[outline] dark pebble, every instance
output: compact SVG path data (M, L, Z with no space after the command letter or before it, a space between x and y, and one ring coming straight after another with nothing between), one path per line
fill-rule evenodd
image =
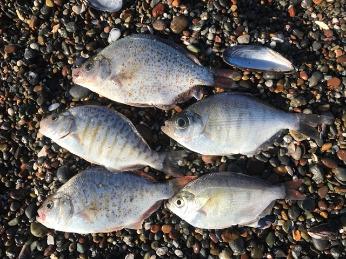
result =
M177 34L181 33L188 25L188 20L186 16L182 15L178 16L176 16L172 19L170 27L173 32Z
M329 241L327 240L318 239L312 238L312 242L315 248L319 250L319 251L323 251L327 249L328 249L329 245Z
M61 183L65 183L66 182L70 179L72 175L68 167L66 166L62 166L58 168L57 173L57 178Z
M37 210L35 203L32 203L28 205L25 210L25 214L28 219L30 219L34 218L36 213L36 208Z

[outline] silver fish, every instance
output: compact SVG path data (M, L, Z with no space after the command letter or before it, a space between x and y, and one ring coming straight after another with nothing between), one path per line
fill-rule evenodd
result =
M306 197L296 189L301 185L301 181L293 181L279 185L273 185L263 180L242 174L227 172L218 172L204 175L190 182L166 203L166 207L178 216L193 226L204 229L218 229L227 228L234 225L243 225L255 227L265 227L258 223L261 218L269 214L274 204L274 200L281 199L301 200Z
M223 58L226 63L233 66L240 68L244 68L262 71L285 72L290 72L294 71L294 67L291 62L278 53L273 50L269 48L264 46L248 45L237 45L226 49L223 54Z
M186 101L193 96L200 100L203 94L199 85L211 86L218 84L223 87L231 88L235 86L233 81L228 77L227 72L223 71L220 75L197 63L195 58L191 58L184 49L171 42L163 40L155 36L138 34L125 37L116 41L105 48L94 57L90 59L79 68L73 69L72 74L74 83L78 84L114 101L138 107L149 106L155 106L162 109L169 109L177 103Z
M39 132L52 140L62 147L74 154L92 163L104 166L110 170L129 170L138 169L147 166L175 175L179 175L179 168L177 162L184 154L184 152L157 152L151 149L128 118L117 112L104 107L91 105L86 105L72 108L58 115L53 114L44 119L40 123L40 127Z
M116 12L120 10L122 8L123 4L123 0L88 0L88 3L94 8L101 11L112 12Z
M38 214L37 221L49 228L61 231L85 234L117 231L123 228L140 229L144 220L152 214L161 204L162 200L170 198L180 188L193 179L193 177L185 177L177 178L167 182L158 183L148 179L146 175L142 176L131 172L124 172L114 173L100 167L90 168L74 176L55 193L47 198L38 210Z
M321 146L322 141L317 130L313 128L322 123L328 124L332 123L333 118L328 116L309 114L295 113L288 113L274 108L263 103L259 100L247 94L235 93L223 93L208 97L192 105L182 112L175 115L172 119L168 120L162 128L162 131L182 145L189 149L204 155L224 155L237 154L254 155L259 151L265 149L282 130L289 129L298 131L314 139Z

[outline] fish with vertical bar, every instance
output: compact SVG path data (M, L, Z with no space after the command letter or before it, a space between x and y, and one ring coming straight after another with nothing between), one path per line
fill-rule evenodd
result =
M302 182L301 180L292 181L281 184L273 185L264 180L242 174L230 172L217 172L203 175L196 179L191 181L166 203L166 207L178 216L193 226L204 229L221 229L230 227L234 225L239 225L263 228L266 228L268 222L264 221L265 216L269 215L276 199L302 200L306 198L298 189Z
M137 229L142 228L143 221L159 208L163 200L172 197L177 191L194 178L191 176L177 178L164 182L156 182L148 176L143 173L139 174L132 172L111 172L102 167L92 167L77 174L57 190L55 194L51 195L46 199L38 210L38 214L37 221L49 228L60 231L84 234L91 233L103 233L116 231L124 228Z
M72 108L58 115L53 114L43 119L40 123L40 127L39 132L52 140L62 147L74 154L92 163L104 166L110 170L133 170L148 166L175 176L181 175L181 170L177 164L178 160L185 156L184 152L175 151L169 152L157 152L151 149L143 138L138 132L132 122L123 115L106 107L91 105L85 105Z
M230 76L232 71L224 71L212 70L202 66L197 59L190 54L183 48L172 42L152 35L140 34L136 34L118 40L112 43L101 51L95 56L86 61L81 67L75 68L72 71L73 82L114 101L138 107L153 106L163 109L170 109L176 104L188 100L193 96L198 100L204 95L200 86L212 86L216 85L228 88L236 87Z
M332 116L317 115L313 114L291 113L279 110L266 104L252 96L248 94L238 93L223 93L208 97L190 106L182 112L177 114L165 122L162 131L182 145L189 149L204 155L220 155L243 154L251 156L268 147L278 135L284 130L288 129L298 131L315 140L318 145L322 145L322 140L318 131L314 128L319 124L330 124L334 121Z

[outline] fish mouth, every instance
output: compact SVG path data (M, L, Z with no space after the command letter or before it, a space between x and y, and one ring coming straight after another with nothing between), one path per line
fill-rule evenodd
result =
M161 127L161 131L165 134L169 136L170 134L170 125L169 121L166 121L164 125L162 126Z
M38 217L37 215L36 219L39 223L43 224L44 220L45 222L46 217L45 213L39 210L38 211Z

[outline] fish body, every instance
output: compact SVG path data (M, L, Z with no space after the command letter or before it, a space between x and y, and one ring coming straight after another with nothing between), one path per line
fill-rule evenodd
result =
M114 101L135 106L156 106L162 108L166 108L170 107L178 102L182 102L197 94L197 85L213 85L214 81L214 74L208 69L198 64L178 47L153 36L137 34L125 37L112 43L80 67L73 70L73 81L77 84L81 85L93 91Z
M235 93L222 93L204 99L192 105L166 122L162 129L167 135L189 149L204 155L223 155L238 154L253 155L270 142L271 138L285 129L291 129L299 131L313 138L320 143L320 137L318 133L312 126L316 126L319 123L331 123L332 118L326 116L322 116L311 114L306 114L288 113L274 108L247 94Z
M83 234L90 233L99 233L110 232L126 228L138 229L141 228L142 222L146 218L160 206L163 199L170 198L175 192L176 184L190 178L180 178L170 182L158 183L131 172L124 172L114 173L100 167L95 167L87 169L71 178L68 182L58 189L56 193L48 197L39 209L37 220L46 227L61 231L79 233Z
M121 0L88 0L88 3L94 8L101 11L111 12L115 12L120 10L121 9L123 5L123 1Z
M227 172L218 172L204 175L189 183L167 202L167 208L184 220L196 227L206 229L220 229L229 227L233 225L238 225L257 226L258 221L263 217L269 213L275 200L287 198L296 199L302 199L305 197L294 189L291 193L291 186L297 189L297 184L280 185L274 186L263 180L242 174Z
M160 171L169 166L169 160L174 156L173 153L161 153L154 151L150 148L131 122L123 115L117 112L104 107L92 105L85 105L72 108L58 115L53 114L44 119L40 123L40 132L44 135L50 138L59 145L74 154L92 163L104 166L110 170L128 170L141 168L145 166L150 166ZM174 162L172 161L172 165L174 168Z
M264 46L250 45L235 45L237 46L230 47L225 50L223 54L223 58L225 62L236 67L249 69L261 71L288 72L294 71L294 67L291 62L278 53L273 50L269 48Z

